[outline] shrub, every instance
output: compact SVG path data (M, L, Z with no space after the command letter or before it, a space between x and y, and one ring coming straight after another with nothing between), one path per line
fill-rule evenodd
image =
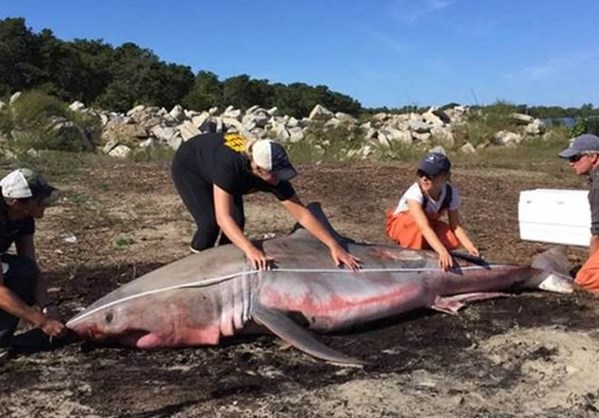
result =
M570 137L574 138L583 134L587 133L587 120L584 118L577 118L575 125L570 129Z
M599 116L595 116L597 117L589 117L587 120L587 133L590 133L599 136Z
M47 128L49 121L53 118L67 118L68 114L68 107L65 103L56 98L37 90L33 90L28 92L24 92L11 106L11 112L15 129L38 129L43 130Z
M501 130L508 130L515 131L517 127L517 122L511 115L518 110L517 107L506 102L498 101L494 105L471 112L467 118L466 137L469 142L475 146L486 143L492 143L494 140L494 135Z
M168 147L158 146L160 147L135 148L128 158L132 161L138 162L159 161L164 162L168 162L172 161L175 152L172 148Z
M324 121L314 122L312 126L307 129L304 140L294 143L289 143L286 147L293 161L300 163L306 162L323 161L340 161L352 159L355 154L363 145L362 139L363 133L359 127L349 127L341 125L336 127L324 127Z
M81 115L69 110L67 104L40 91L34 90L24 93L5 111L0 115L0 129L10 140L10 146L19 154L31 148L39 150L83 151L92 147L94 136L99 137L101 127L99 118L91 115Z

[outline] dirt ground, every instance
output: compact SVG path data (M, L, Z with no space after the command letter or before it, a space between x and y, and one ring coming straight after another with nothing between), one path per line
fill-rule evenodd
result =
M318 361L268 336L231 341L218 347L149 351L93 346L70 338L49 344L34 330L23 329L18 338L19 349L0 366L0 417L509 417L599 417L599 298L578 290L573 296L534 292L473 304L456 316L427 312L415 312L341 335L321 337L325 343L342 352L371 362L363 368L338 367ZM193 226L171 184L168 164L115 162L82 170L60 181L66 197L38 225L38 257L65 319L118 286L186 254ZM550 245L519 240L517 214L519 191L538 187L581 188L585 185L564 167L526 165L514 168L491 168L480 164L454 169L454 182L462 188L464 224L487 259L522 264ZM413 166L403 163L360 163L300 166L301 175L294 183L303 201L320 201L334 226L344 234L360 241L383 243L384 210L393 205L399 193L413 180ZM255 238L288 233L293 224L273 197L256 195L247 198L248 234ZM570 247L568 252L572 268L580 264L586 250ZM44 346L31 347L36 340Z

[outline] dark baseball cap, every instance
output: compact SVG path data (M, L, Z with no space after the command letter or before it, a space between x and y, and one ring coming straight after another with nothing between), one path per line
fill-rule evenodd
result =
M418 165L418 170L424 172L428 176L432 178L437 176L441 174L446 174L450 172L451 166L451 162L445 154L438 152L430 152L423 157L420 161Z
M257 141L252 145L251 150L252 158L255 164L259 167L273 172L280 181L288 181L297 176L297 172L291 163L287 154L283 146L275 141L266 139Z
M558 154L560 158L570 158L580 154L591 153L599 153L599 137L591 134L584 134L572 139L569 147Z
M58 192L56 188L50 185L42 175L27 168L21 168L13 171L0 180L0 186L2 190L2 195L7 198L22 199L33 198L37 200L39 204L45 205L49 205L55 202L58 197Z

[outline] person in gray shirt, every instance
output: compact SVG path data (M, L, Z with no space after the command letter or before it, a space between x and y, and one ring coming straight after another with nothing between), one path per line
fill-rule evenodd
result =
M576 275L575 281L581 286L586 289L595 292L599 292L599 137L591 134L585 134L573 139L570 146L566 149L559 153L559 157L568 160L570 165L577 175L582 176L588 176L590 187L588 198L591 212L591 236L589 254L588 258Z

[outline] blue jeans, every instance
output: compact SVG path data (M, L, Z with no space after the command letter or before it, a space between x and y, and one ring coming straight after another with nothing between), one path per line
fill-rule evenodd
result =
M8 270L4 275L4 285L14 293L25 303L30 306L35 303L35 289L39 275L37 264L27 257L8 254L2 254L0 258L2 262L8 264ZM1 309L0 310L0 347L9 347L12 341L13 335L19 322L18 318Z

